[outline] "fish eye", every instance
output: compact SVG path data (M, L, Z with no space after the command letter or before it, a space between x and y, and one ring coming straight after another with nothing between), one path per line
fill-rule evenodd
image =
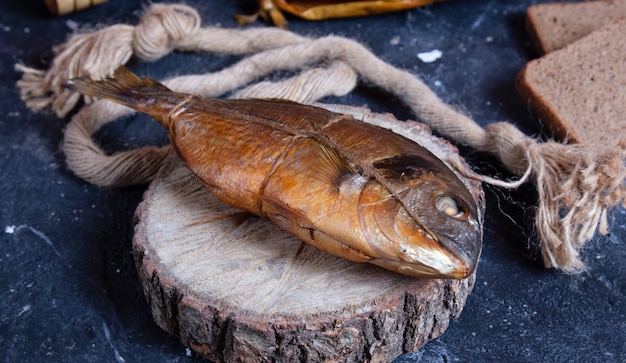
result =
M448 196L438 196L435 202L435 207L441 212L450 217L457 219L465 219L466 214L464 209L461 207L460 203L453 198Z

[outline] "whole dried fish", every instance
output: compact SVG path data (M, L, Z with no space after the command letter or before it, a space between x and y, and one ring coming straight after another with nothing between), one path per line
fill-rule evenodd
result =
M86 78L75 79L68 87L88 95L108 99L147 113L167 129L174 150L191 171L201 179L208 190L219 199L233 206L270 219L283 229L304 241L328 253L358 262L367 262L414 277L465 278L474 270L481 251L482 225L477 204L465 186L445 164L423 147L388 130L360 122L349 116L284 100L220 100L173 92L158 82L136 76L125 68L119 68L112 78L96 82Z
M258 0L259 4L259 9L256 14L248 16L236 15L237 21L242 24L247 24L253 22L258 15L267 20L271 20L274 24L285 29L287 21L282 13L283 11L308 20L318 20L334 18L361 16L376 14L409 9L416 7L428 5L436 1L443 1L441 0Z

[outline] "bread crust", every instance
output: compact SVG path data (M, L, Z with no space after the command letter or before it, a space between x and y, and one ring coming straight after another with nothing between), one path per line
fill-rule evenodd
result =
M626 126L626 69L623 69L626 58L626 19L622 19L599 30L557 51L552 52L527 63L516 78L516 88L531 110L553 133L556 139L572 143L592 142L610 145L619 143L623 137Z
M626 0L598 0L575 3L567 3L561 2L537 4L528 7L525 26L532 43L539 55L543 55L561 48L589 34L594 31L612 23L621 18L626 16Z

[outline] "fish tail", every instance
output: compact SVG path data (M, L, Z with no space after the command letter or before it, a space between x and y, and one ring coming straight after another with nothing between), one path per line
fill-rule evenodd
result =
M177 93L171 90L162 84L149 78L141 78L123 66L120 66L111 77L96 82L88 77L81 77L72 79L65 87L85 95L109 100L129 107L141 112L146 113L155 119L167 129L169 126L168 116L172 109L186 99L188 95Z

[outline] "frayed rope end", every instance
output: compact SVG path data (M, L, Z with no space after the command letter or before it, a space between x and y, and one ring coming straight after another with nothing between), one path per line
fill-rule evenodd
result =
M584 271L586 267L580 256L580 252L586 243L598 233L606 235L609 231L607 216L608 210L626 202L626 186L624 182L626 175L626 149L619 147L612 149L604 149L584 144L566 145L553 142L545 142L534 146L528 149L529 160L533 164L539 198L539 203L536 216L536 225L541 243L542 255L546 267L558 269L566 273L575 274Z

